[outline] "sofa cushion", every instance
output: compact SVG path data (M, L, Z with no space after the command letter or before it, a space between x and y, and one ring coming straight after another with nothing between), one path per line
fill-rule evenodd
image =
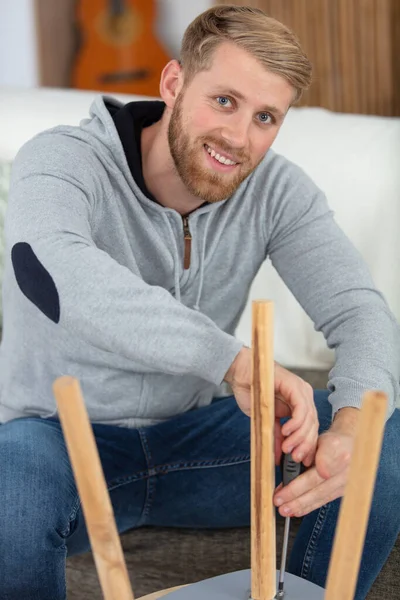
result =
M91 103L100 92L70 89L46 88L15 88L7 86L0 86L0 161L13 159L23 144L35 135L42 131L62 124L67 125L78 125L80 121L88 116ZM112 96L119 99L123 102L139 99L144 99L144 97L124 94L112 94Z

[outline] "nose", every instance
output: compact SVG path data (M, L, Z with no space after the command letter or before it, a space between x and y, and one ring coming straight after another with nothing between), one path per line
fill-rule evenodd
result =
M230 115L221 129L221 137L233 148L246 148L248 140L250 124L248 118L244 115L234 114L236 115Z

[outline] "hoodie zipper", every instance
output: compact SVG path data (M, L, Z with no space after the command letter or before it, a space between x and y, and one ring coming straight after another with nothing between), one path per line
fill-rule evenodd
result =
M191 260L191 246L192 238L191 233L189 227L188 219L187 215L182 217L183 221L184 244L184 269L189 269Z

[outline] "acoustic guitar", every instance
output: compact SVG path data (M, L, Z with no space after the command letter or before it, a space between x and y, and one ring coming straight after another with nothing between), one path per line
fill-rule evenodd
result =
M79 34L79 48L72 71L72 86L76 88L154 96L159 97L159 84L161 72L170 58L153 32L156 13L155 2L151 0L82 0L78 2L76 15Z

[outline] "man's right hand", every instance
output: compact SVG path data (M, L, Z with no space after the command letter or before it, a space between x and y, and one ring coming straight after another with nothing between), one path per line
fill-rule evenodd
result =
M275 363L274 379L275 399L275 463L279 464L282 452L291 453L295 461L303 462L306 467L313 464L317 445L319 422L313 396L313 388L301 378ZM239 406L244 413L251 417L251 369L252 353L250 348L243 347L233 362L224 379L229 383ZM281 428L280 419L284 417L291 417Z

